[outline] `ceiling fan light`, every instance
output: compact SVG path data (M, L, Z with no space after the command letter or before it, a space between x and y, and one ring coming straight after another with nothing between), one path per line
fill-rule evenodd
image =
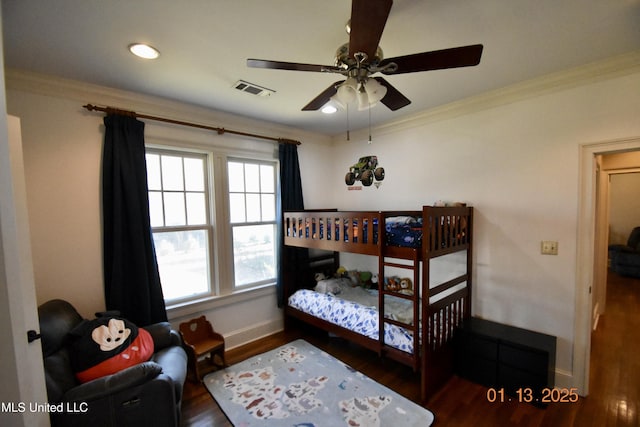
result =
M356 91L352 88L348 86L343 85L339 87L335 96L336 100L344 107L355 99L356 95Z
M372 106L376 104L386 95L387 88L381 84L376 80L370 77L364 85L365 91L368 97L369 103Z
M357 79L350 77L337 88L337 92L335 96L338 102L344 107L355 99L358 86Z
M370 102L369 98L365 90L362 90L358 91L357 96L358 110L361 111L366 110L373 106Z

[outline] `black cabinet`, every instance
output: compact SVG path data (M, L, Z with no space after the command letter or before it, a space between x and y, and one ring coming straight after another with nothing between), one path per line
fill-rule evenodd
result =
M542 389L550 389L554 387L556 347L556 337L478 318L471 317L456 331L455 346L455 362L458 375L488 387L503 388L509 395L516 395L518 390L530 389L534 397L533 401L539 401Z

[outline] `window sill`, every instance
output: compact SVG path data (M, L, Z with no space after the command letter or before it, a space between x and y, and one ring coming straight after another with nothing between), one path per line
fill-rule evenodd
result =
M271 295L275 295L276 289L274 283L245 289L240 289L228 294L212 296L190 301L167 305L167 314L170 321L175 319L187 317L197 313L206 311L225 306L249 301L255 299Z

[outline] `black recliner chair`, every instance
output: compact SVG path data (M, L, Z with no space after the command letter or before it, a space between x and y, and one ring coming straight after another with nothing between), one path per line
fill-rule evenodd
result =
M154 353L149 361L127 368L119 372L81 384L76 379L71 367L67 334L83 320L71 304L62 300L51 300L38 307L48 402L64 411L51 413L51 426L118 426L179 426L183 386L187 372L187 356L181 345L181 337L165 322L145 327L154 340Z
M623 276L638 278L640 278L640 227L635 227L630 234L626 245L610 245L609 248L610 267L612 271Z

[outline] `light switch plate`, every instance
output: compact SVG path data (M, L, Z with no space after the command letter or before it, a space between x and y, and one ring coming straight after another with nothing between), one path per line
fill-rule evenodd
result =
M542 241L541 244L541 252L542 254L551 255L557 255L558 253L558 242L556 241Z

